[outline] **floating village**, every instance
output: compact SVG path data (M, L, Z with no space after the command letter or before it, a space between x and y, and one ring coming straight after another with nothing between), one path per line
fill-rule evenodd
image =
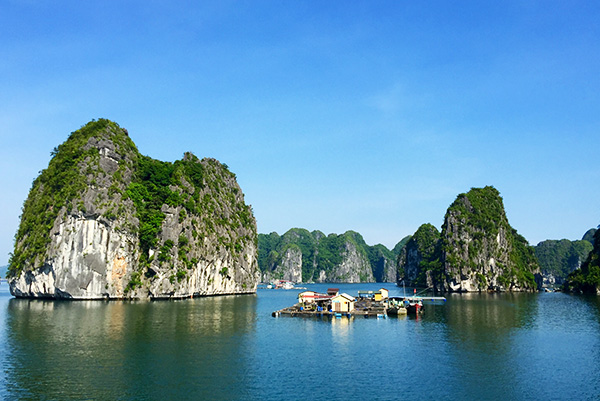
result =
M326 317L337 318L346 317L385 318L389 316L418 315L424 312L424 302L446 302L446 297L428 297L415 295L411 296L394 296L390 297L388 289L382 288L377 291L359 291L356 297L340 292L338 288L329 288L325 294L309 290L298 293L298 301L295 305L272 312L273 317L287 316L294 317Z

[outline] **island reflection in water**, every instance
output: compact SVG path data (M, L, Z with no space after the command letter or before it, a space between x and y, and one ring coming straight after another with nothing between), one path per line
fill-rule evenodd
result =
M270 313L297 301L297 291L264 290L255 295L152 302L63 302L16 300L0 292L0 357L3 368L0 378L0 399L108 399L131 400L199 399L253 400L356 399L390 400L405 399L467 400L596 399L600 394L600 297L585 297L562 294L449 294L447 303L436 306L427 305L424 315L382 319L273 318ZM377 290L382 284L339 284L343 292L355 295L359 289ZM306 285L315 291L326 291L328 284ZM391 295L400 295L402 290L389 286Z
M12 399L45 399L48 395L60 399L193 399L227 397L229 387L245 388L249 334L253 331L256 318L256 295L201 298L176 301L137 302L110 301L78 301L70 302L10 299L8 303L6 321L5 394Z

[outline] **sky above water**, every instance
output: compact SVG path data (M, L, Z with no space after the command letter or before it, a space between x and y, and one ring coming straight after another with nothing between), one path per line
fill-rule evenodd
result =
M532 245L546 239L580 239L587 229L600 225L600 171L598 153L600 134L600 4L592 1L419 2L415 1L70 1L0 0L0 265L7 263L23 204L34 179L48 165L51 149L66 140L69 134L94 118L108 118L126 128L142 154L172 162L188 151L225 162L236 175L248 203L252 204L260 233L283 233L294 226L336 234L352 229L361 233L368 244L382 243L390 248L425 222L441 227L446 209L459 193L491 184L501 192L509 221Z

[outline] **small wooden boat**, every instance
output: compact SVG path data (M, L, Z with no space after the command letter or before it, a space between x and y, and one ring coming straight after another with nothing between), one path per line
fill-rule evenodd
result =
M386 309L386 311L387 315L393 316L406 315L407 313L407 309L403 306L395 305L397 306L392 306Z

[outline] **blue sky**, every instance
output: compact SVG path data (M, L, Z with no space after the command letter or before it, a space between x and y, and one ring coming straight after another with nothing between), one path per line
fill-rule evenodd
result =
M600 170L597 151L600 137L600 5L591 1L422 2L406 1L221 1L217 2L173 1L0 1L0 265L8 260L22 204L37 173L48 165L51 150L92 118L109 118L126 128L142 153L161 160L174 161L190 150L200 157L214 157L230 166L255 212L259 232L284 232L293 226L338 233L351 229L360 232L369 244L381 243L390 247L428 221L440 228L446 209L459 193L490 184L501 191L510 223L533 244L546 239L580 239L584 232L600 223Z

